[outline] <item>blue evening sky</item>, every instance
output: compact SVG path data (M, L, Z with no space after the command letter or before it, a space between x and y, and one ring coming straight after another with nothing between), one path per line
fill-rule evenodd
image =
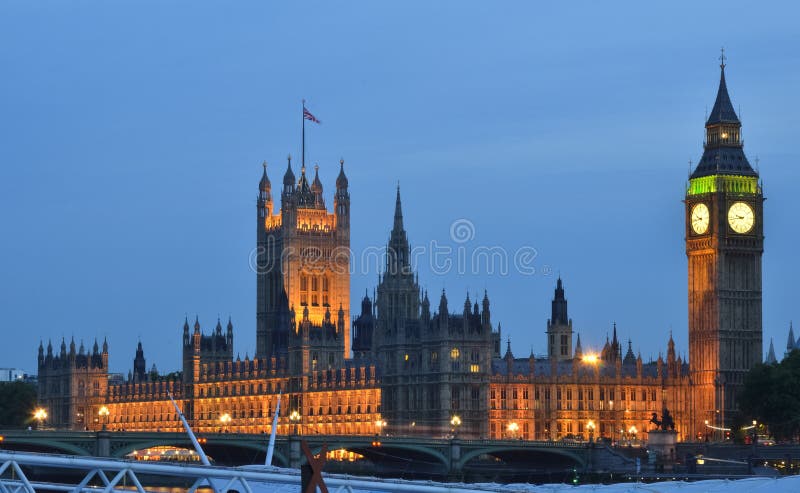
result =
M701 156L705 110L713 104L719 77L719 48L726 47L728 86L744 123L745 150L753 163L758 155L765 191L764 319L765 353L772 336L781 356L790 319L800 319L796 286L800 274L797 188L800 183L798 137L800 59L797 4L756 2L391 2L8 2L0 4L0 208L3 218L0 257L1 366L34 370L39 339L110 340L112 370L128 372L140 338L148 361L163 371L179 369L182 318L198 314L205 330L230 315L234 321L236 353L252 355L255 342L255 277L248 264L255 240L255 197L263 159L275 187L281 182L287 153L300 158L300 99L323 123L307 129L307 164L318 163L330 207L339 157L344 157L352 198L352 245L356 253L385 245L391 225L396 182L401 184L406 227L413 245L452 247L450 272L434 272L427 257L419 263L420 281L437 307L440 289L447 288L451 311L460 310L466 293L490 292L493 322L500 322L516 356L545 353L545 329L557 273L563 276L571 315L585 347L600 348L615 320L620 334L648 359L665 350L670 328L682 354L687 348L687 294L682 201L689 162ZM477 247L501 247L511 256L507 273L457 268L459 251L470 257ZM376 282L376 269L356 264L352 281L353 309ZM514 268L514 253L536 251L533 275ZM469 242L451 240L452 223L474 225Z

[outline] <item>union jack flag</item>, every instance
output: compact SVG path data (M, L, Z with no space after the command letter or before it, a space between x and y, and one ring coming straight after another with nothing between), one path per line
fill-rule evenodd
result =
M314 116L314 115L303 106L303 116L305 120L308 120L318 124L322 123Z

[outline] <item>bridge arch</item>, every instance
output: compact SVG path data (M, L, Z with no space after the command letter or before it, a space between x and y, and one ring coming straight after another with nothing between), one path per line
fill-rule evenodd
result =
M140 450L160 446L169 446L180 447L193 450L193 445L188 438L169 436L165 436L161 438L156 438L148 440L127 442L113 450L111 456L118 458L122 458L136 450ZM240 441L236 440L226 440L222 442L209 443L204 446L206 453L213 457L214 453L209 453L209 449L220 448L224 448L253 451L254 452L267 453L263 443L244 440ZM274 461L280 466L285 467L289 467L289 460L276 443L276 445L273 455Z
M496 446L492 447L480 448L463 452L461 457L457 465L457 469L461 470L466 466L469 461L481 455L491 455L496 457L501 453L507 454L542 455L553 455L562 457L570 460L583 468L586 464L586 459L581 455L569 450L553 447L522 447Z
M354 442L337 442L329 443L329 450L334 450L343 449L354 452L361 453L362 451L371 452L375 455L380 451L384 450L389 451L403 451L412 452L435 459L439 463L446 468L449 467L450 462L448 457L442 452L436 449L420 445L416 445L408 443L400 443L384 442L379 446L374 446L370 443L352 441ZM320 453L321 449L321 444L315 444L309 448L315 455ZM305 457L301 457L301 462L306 463Z
M94 449L94 443L88 444L89 448L83 447L77 444L55 440L41 440L34 437L30 440L26 440L20 437L15 437L11 439L6 438L6 445L22 446L30 451L39 452L46 451L50 453L57 453L81 456L89 456L93 455ZM17 447L15 450L19 450Z

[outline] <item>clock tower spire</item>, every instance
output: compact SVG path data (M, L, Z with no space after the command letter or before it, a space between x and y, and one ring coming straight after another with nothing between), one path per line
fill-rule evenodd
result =
M685 238L688 261L688 313L690 377L693 383L694 433L702 430L705 421L714 426L724 427L732 421L738 409L737 396L746 374L762 357L762 309L763 197L758 174L750 165L744 153L741 135L741 122L732 105L725 78L725 58L723 51L719 87L714 105L706 123L706 136L703 155L690 177L685 198Z

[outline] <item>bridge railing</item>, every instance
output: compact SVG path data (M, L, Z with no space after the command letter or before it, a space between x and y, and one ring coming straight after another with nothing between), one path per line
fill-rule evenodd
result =
M187 493L193 493L200 486L208 486L216 493L221 493L233 489L256 493L274 492L280 486L291 485L300 489L300 471L265 467L232 468L213 466L153 463L112 459L87 458L61 455L8 452L0 452L0 490L33 493L43 490L59 491L119 493L130 493L130 488L123 489L119 484L124 480L129 480L138 493L143 493L147 491L139 479L140 475L187 479L195 481ZM427 481L388 480L373 478L360 478L338 475L329 475L324 478L331 492L338 493L413 493L498 493L511 490L505 487L486 485L446 484ZM83 478L78 484L59 484L31 481L25 474L21 466L36 467L40 469L52 468L59 471L66 469L85 471ZM101 482L101 489L89 484L93 482ZM6 477L9 470L15 472L12 478Z

